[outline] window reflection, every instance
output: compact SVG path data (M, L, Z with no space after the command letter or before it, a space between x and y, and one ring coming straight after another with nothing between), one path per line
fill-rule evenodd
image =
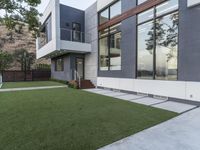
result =
M64 71L64 59L62 58L58 58L60 59L56 59L55 62L55 71L59 71L57 72L61 71Z
M149 22L142 25L138 26L138 78L151 79L153 79L153 54L154 42L153 38L154 30L153 22Z
M137 4L139 5L145 2L146 1L148 0L138 0Z
M146 11L139 14L138 17L138 24L143 23L141 22L147 21L151 19L153 19L154 15L154 9L150 9Z
M116 2L110 6L109 6L104 10L100 12L99 13L99 24L102 24L115 17L121 14L122 12L121 4L121 0L116 0Z
M110 70L121 70L121 32L114 34L110 36Z
M100 57L99 59L100 63L100 70L108 70L109 61L108 56L108 37L104 37L106 38L103 38L99 40L99 47L100 51L99 49Z
M159 16L164 14L178 9L178 0L168 0L167 2L163 3L156 7L156 10L157 14L155 15Z
M120 0L114 4L110 7L110 19L112 19L112 18L117 16L121 14L121 0Z
M109 10L107 7L107 9L100 13L99 18L99 22L100 24L104 23L109 20Z
M175 14L171 14L162 18L160 18L156 20L156 79L172 80L176 80L177 78L177 63L178 43L178 15L176 12Z

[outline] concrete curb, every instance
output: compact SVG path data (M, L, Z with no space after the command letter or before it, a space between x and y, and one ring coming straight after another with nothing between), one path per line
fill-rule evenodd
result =
M0 92L5 92L20 91L25 91L34 90L47 89L62 88L66 88L69 86L48 86L44 87L34 87L20 88L5 89L0 89Z

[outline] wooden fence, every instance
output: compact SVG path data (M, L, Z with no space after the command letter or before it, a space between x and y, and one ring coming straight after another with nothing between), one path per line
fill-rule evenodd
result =
M2 78L3 82L11 82L28 81L42 81L49 80L51 77L51 71L43 70L32 70L30 71L25 71L27 72L21 71L1 71L2 73Z

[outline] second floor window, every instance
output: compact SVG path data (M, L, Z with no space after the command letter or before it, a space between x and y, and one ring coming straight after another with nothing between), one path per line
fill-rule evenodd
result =
M99 32L99 68L101 71L116 70L121 70L121 30L120 28L121 24L115 24L117 25L112 26L109 28Z
M40 34L40 47L44 46L46 44L52 40L52 21L51 14L44 23Z
M108 21L113 18L121 14L121 0L119 0L113 4L105 9L103 11L99 12L99 24L102 24L106 22L107 21Z

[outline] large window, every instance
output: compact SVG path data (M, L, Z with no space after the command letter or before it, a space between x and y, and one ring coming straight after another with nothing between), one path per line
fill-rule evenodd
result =
M153 46L147 46L147 44L153 45L152 34L153 34L152 30L153 26L153 22L151 20L150 22L142 24L143 25L138 26L138 60L138 77L140 78L153 79Z
M52 19L51 14L44 23L41 29L40 37L40 41L39 45L40 49L42 47L52 40Z
M121 70L121 34L120 25L122 24L118 24L106 29L105 29L99 32L99 66L100 70Z
M115 34L112 34L110 37L110 70L121 70L121 32Z
M60 59L56 59L55 62L55 71L64 71L64 59L62 58L58 58Z
M121 14L121 0L119 0L113 4L99 13L99 24L102 24L111 19Z
M99 45L100 57L100 61L99 59L100 63L100 70L108 70L109 63L108 52L108 37L105 37L99 40Z
M157 6L138 15L137 40L137 78L147 79L170 80L177 80L177 71L178 39L178 0L170 0Z
M109 20L109 9L108 8L106 9L100 13L99 14L99 23L101 24Z

